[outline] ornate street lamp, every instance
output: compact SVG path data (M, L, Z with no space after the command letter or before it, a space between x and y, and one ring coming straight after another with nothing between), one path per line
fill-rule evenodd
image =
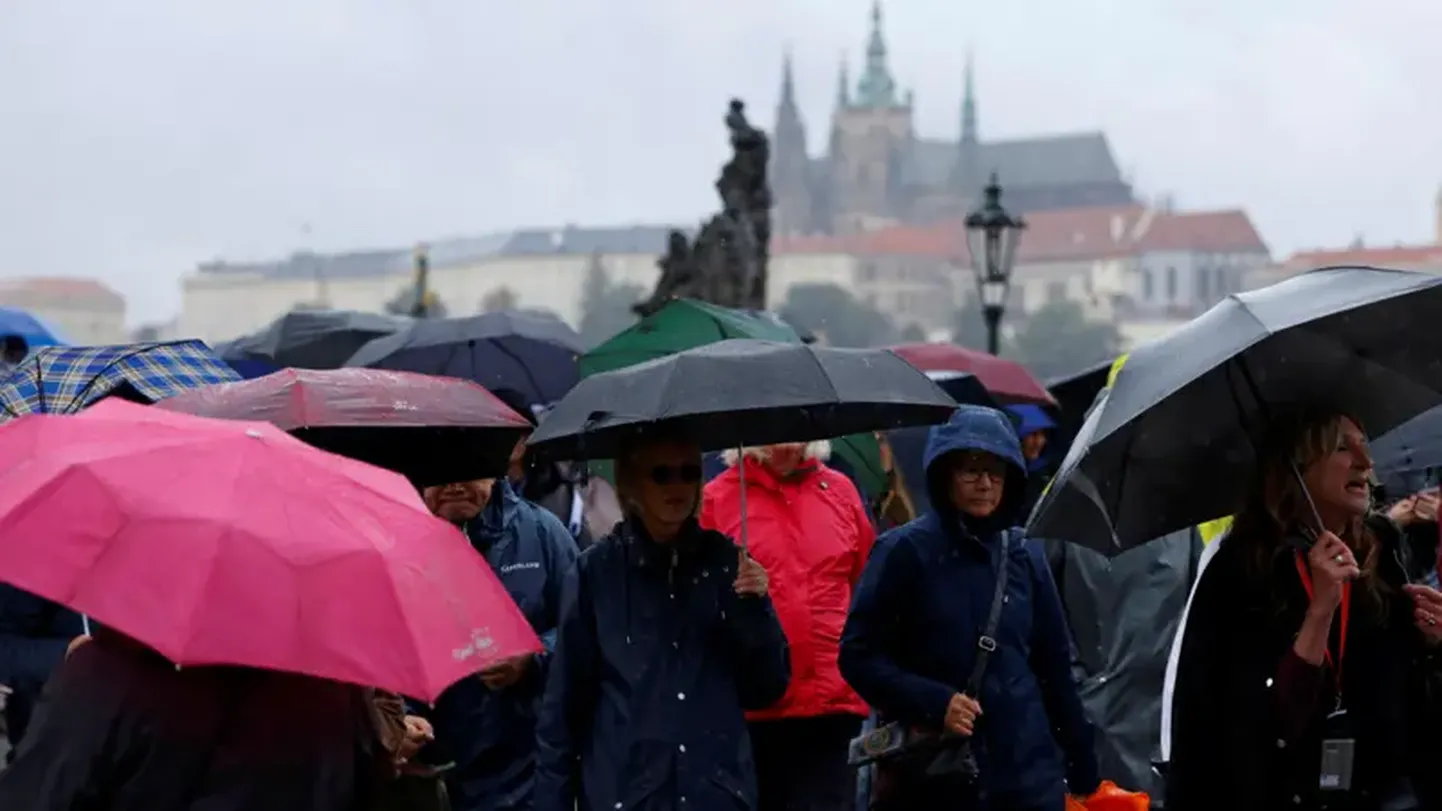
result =
M983 205L965 218L968 246L988 336L988 351L994 355L999 354L999 331L1010 286L1017 245L1026 224L1021 217L1009 214L1001 205L1001 190L996 173L992 173L984 192Z
M414 273L414 299L410 315L415 318L427 318L430 313L429 301L430 297L429 282L429 250L427 245L421 243L416 246L413 253Z

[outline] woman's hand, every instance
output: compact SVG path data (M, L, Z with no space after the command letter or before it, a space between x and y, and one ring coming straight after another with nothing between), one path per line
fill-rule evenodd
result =
M1332 614L1340 604L1344 584L1361 576L1360 568L1352 551L1341 539L1331 532L1322 532L1313 544L1307 556L1307 561L1313 583L1311 602L1307 611L1327 618L1329 622Z
M981 707L975 699L962 693L957 693L951 699L948 705L944 721L945 731L952 734L967 737L973 734L975 721L981 714Z
M405 735L395 755L397 765L405 764L422 748L428 743L434 740L434 731L431 725L426 719L412 715L408 715L404 718L405 728Z
M739 595L760 597L766 595L768 590L768 578L765 569L743 550L739 550L737 573L733 586L735 592Z
M1414 623L1430 645L1436 645L1442 642L1442 615L1442 592L1423 584L1410 584L1403 587L1414 603Z

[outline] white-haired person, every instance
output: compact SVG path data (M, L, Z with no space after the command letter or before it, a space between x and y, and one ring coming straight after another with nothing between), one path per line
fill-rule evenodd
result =
M757 771L759 811L790 809L836 810L854 807L854 772L847 762L849 741L857 734L869 708L842 678L837 662L840 640L851 597L876 536L858 490L848 478L827 466L829 442L778 444L725 453L726 470L705 486L701 523L741 542L744 524L749 554L768 571L771 598L790 646L792 680L784 697L770 708L747 713ZM743 472L746 497L742 507Z

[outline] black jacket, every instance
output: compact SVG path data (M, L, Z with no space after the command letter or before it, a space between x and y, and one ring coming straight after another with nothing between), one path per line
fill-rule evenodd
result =
M654 544L635 521L628 521L581 554L563 589L560 626L538 721L539 755L535 811L599 811L685 808L689 811L729 811L756 806L754 767L743 711L772 705L784 695L789 681L789 649L769 598L740 597L733 590L739 551L728 537L690 523L671 545Z
M1410 551L1392 524L1383 519L1370 522L1383 547L1377 566L1387 589L1385 617L1359 589L1353 595L1343 672L1343 694L1355 744L1354 790L1342 805L1318 791L1325 718L1334 708L1331 671L1321 674L1321 690L1304 730L1295 735L1283 727L1281 706L1297 692L1276 689L1308 602L1289 547L1277 554L1266 577L1248 576L1254 545L1235 528L1202 572L1186 621L1172 702L1172 742L1166 801L1169 811L1227 808L1242 811L1337 808L1378 811L1384 798L1409 781L1426 808L1437 808L1436 774L1442 755L1435 690L1442 668L1413 626L1411 601L1401 589L1411 572Z

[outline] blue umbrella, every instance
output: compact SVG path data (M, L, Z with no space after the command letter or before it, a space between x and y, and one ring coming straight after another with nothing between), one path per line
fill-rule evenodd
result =
M216 343L212 347L213 352L234 371L242 378L248 380L260 377L279 371L282 367L270 361L251 359L245 356L244 352L237 351L235 347L236 341Z
M345 365L405 371L469 379L493 391L507 389L517 392L533 407L556 402L579 382L578 357L585 351L578 334L553 314L508 310L461 318L419 319L396 333L375 339L363 346Z
M89 347L49 347L38 350L12 369L8 377L0 382L0 422L30 413L74 413L107 396L115 394L148 404L196 387L239 380L240 376L222 361L201 340L184 341Z
M10 307L0 306L0 337L14 336L22 339L30 349L48 346L64 345L68 343L55 328L26 310Z

